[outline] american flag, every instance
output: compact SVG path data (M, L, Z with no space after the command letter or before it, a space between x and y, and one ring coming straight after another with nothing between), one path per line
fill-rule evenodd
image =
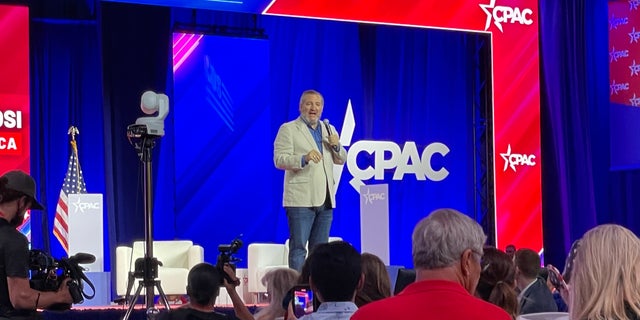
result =
M82 174L78 159L78 154L76 141L72 139L71 144L72 149L68 164L68 168L60 193L57 205L53 232L56 237L67 254L69 253L68 238L68 195L86 193L86 186Z

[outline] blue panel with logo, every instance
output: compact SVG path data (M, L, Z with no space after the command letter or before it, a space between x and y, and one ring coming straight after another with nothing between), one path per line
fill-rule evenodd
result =
M451 207L469 214L474 213L474 155L472 109L476 72L472 47L477 36L454 32L275 17L259 17L269 39L261 40L205 35L176 71L172 113L175 123L175 186L158 186L158 188L175 188L175 225L175 237L191 239L205 246L206 261L215 262L218 244L228 243L242 233L245 246L237 255L246 258L246 244L254 242L284 243L288 236L287 220L282 205L283 172L275 168L273 162L273 142L280 124L297 118L300 93L307 89L316 89L325 96L323 116L337 128L350 155L338 177L337 203L331 233L360 247L359 185L387 183L389 188L391 264L411 266L411 234L416 223L435 208Z

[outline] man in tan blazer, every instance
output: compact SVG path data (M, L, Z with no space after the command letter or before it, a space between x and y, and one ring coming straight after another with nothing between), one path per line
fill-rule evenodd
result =
M276 167L285 171L284 184L283 205L287 215L290 233L289 246L289 267L300 271L307 253L306 247L307 241L309 249L320 243L327 243L335 204L335 183L333 175L333 164L344 164L347 158L347 152L340 144L336 129L326 121L320 121L324 105L323 95L314 90L307 90L302 93L299 108L301 117L281 125L274 143L274 162Z

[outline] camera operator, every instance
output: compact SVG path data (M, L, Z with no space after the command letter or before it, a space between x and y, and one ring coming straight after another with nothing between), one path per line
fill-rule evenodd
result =
M71 303L72 299L66 284L68 280L64 281L57 292L43 292L31 289L28 276L29 264L29 256L28 241L26 237L15 229L23 223L25 212L30 209L43 210L43 206L35 199L35 180L23 171L15 170L7 172L0 177L0 319L40 319L35 309L43 308L56 303Z
M238 319L243 320L252 320L253 318L250 312L242 302L239 296L235 290L236 285L236 281L235 273L229 265L225 265L222 271L218 268L208 263L200 263L193 267L189 272L188 277L187 292L190 299L190 303L179 308L166 313L161 314L160 320L219 320L234 319L236 318L221 313L215 312L214 307L215 301L219 294L220 283L223 283L233 301L235 311ZM224 274L230 277L234 283L231 283L226 280Z

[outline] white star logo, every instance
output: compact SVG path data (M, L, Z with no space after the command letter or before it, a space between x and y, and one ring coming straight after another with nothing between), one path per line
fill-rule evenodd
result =
M479 5L483 11L484 11L487 16L487 17L484 30L486 31L489 29L493 15L493 10L495 7L495 0L491 0L489 4L479 4ZM494 23L498 29L502 32L503 32L501 24L496 21L494 21Z
M636 107L640 106L640 97L636 97L636 96L635 92L633 96L630 100L629 98L630 105Z
M633 60L633 64L629 66L629 68L631 72L631 76L635 76L639 74L640 72L640 65L636 64L635 59Z
M505 153L500 153L500 155L504 160L505 161L503 171L506 171L509 166L509 158L511 155L511 148L509 143L508 145L507 152ZM515 172L516 172L515 166L513 165L511 165L512 170Z
M340 144L345 147L350 146L352 141L354 131L356 125L351 102L349 98L345 113L345 117L343 122L342 129L340 135ZM336 193L339 184L344 167L343 165L334 165L334 175L336 183ZM360 191L360 186L365 184L363 182L354 178L349 182L359 194Z
M635 31L635 27L633 27L632 30L633 31L627 34L630 36L630 43L638 43L638 41L640 38L640 31L638 32Z
M77 213L79 209L82 212L84 212L84 209L82 208L80 198L78 198L77 201L72 203L74 205L75 209L75 211L73 212Z

